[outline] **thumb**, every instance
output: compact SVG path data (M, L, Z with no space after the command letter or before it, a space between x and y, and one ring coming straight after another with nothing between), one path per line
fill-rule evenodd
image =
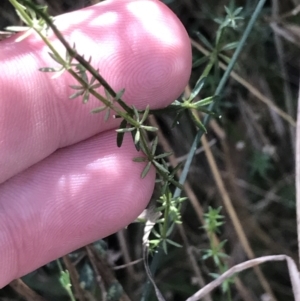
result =
M92 58L91 64L98 70L116 92L125 88L124 100L129 104L143 109L149 104L151 108L164 107L174 100L182 92L189 78L191 67L191 49L188 35L177 17L161 2L153 0L108 0L97 5L55 18L55 23L71 45L75 42L78 53ZM59 148L71 145L106 130L116 127L118 122L112 119L105 123L101 114L90 115L88 111L100 105L98 101L92 97L87 105L83 106L80 99L71 100L67 98L74 92L69 86L77 82L67 73L56 79L51 79L51 75L39 72L38 68L55 65L42 41L35 35L17 43L14 36L0 43L0 164L1 168L0 183L20 172L48 156ZM60 52L64 53L63 46L51 35L50 40ZM103 88L98 91L103 94Z

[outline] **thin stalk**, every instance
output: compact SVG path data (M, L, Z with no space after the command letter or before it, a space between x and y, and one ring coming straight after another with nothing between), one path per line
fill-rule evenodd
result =
M225 85L232 70L238 58L253 27L266 1L267 0L259 0L259 1L249 21L240 41L224 74L219 83L215 92L215 95L220 95L223 90ZM201 138L204 133L204 131L200 129L197 133L195 137L182 172L179 181L182 185L185 181L192 162L194 156ZM158 267L163 255L163 250L160 248L155 254L151 263L150 268L152 275L154 275ZM148 281L145 285L144 292L142 296L141 301L145 301L149 299L150 287L150 282ZM176 188L173 198L179 197L182 191L180 188ZM205 127L208 123L211 115L206 115L203 123ZM209 107L209 110L212 111L215 105L215 102L212 102Z
M163 237L164 239L168 238L166 236L168 229L169 224L168 221L169 214L170 202L170 197L169 190L167 187L166 191L165 196L166 194L167 201L166 199L167 204L165 208L164 214L164 218L163 233Z
M95 68L94 68L81 56L70 46L63 36L59 31L47 14L37 9L34 4L27 0L24 0L25 4L29 7L44 20L64 46L68 53L72 57L76 60L90 72L107 91L111 96L115 98L117 94L106 81L98 72ZM56 57L64 68L84 87L86 87L87 83L71 69L71 68L62 57L56 50L52 45L50 41L45 37L32 21L28 15L23 8L18 2L14 0L10 0L10 1L28 23L33 28ZM123 101L119 102L119 103L123 108L126 112L119 109L101 95L92 89L89 92L103 102L105 106L106 106L115 111L118 115L127 120L130 124L134 126L138 126L138 122L126 113L131 110Z

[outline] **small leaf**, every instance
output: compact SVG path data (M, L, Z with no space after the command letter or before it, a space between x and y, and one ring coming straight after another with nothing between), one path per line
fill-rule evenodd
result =
M208 49L212 50L213 48L212 44L211 44L208 40L201 32L197 31L196 34L199 39Z
M173 154L173 152L167 152L165 153L160 154L156 156L155 155L155 159L161 159L169 156Z
M148 116L150 108L149 109L149 105L148 104L145 110L142 118L140 122L140 124L143 124Z
M26 31L30 29L30 27L26 26L9 26L4 28L6 29L4 30L15 32L22 32Z
M172 223L170 227L168 229L166 233L166 237L170 236L170 235L172 232L174 228L174 225L176 224Z
M234 11L233 15L236 16L240 14L243 9L243 7L239 7Z
M227 14L227 15L231 15L231 12L229 8L225 5L224 7Z
M103 111L107 109L107 107L105 106L100 106L102 107L95 108L91 110L91 113L95 114L93 113L98 113Z
M189 98L189 100L191 100L195 98L199 93L204 85L206 80L206 77L202 78L200 78L197 82Z
M212 102L216 96L211 96L209 97L208 97L194 103L194 104L196 107L197 108L208 105L208 104L212 103Z
M153 161L153 163L157 169L164 173L165 174L169 174L169 171L156 161Z
M90 95L91 94L87 91L86 91L83 96L83 102L84 104L88 102Z
M234 49L238 46L239 42L238 41L236 42L229 43L224 46L223 46L221 50L226 51L226 50L230 50Z
M137 129L135 134L134 143L137 144L139 143L140 139L140 131L141 130Z
M172 245L176 247L180 248L183 246L169 239L167 239L167 242Z
M121 146L123 142L124 134L126 133L122 132L118 132L117 137L117 146L120 147L121 147ZM123 129L126 128L127 125L127 121L124 119L123 119L120 124L119 129Z
M52 52L48 52L48 53L52 59L61 65L62 65L62 61L59 59L61 58L59 58L54 54Z
M158 142L158 137L156 136L152 144L151 151L152 154L154 155L155 154Z
M125 133L134 131L136 129L133 127L131 128L127 128L117 129L116 132L119 133Z
M176 181L173 179L168 180L176 187L177 187L182 190L184 190L184 186L177 181Z
M107 122L109 118L110 114L110 108L108 108L105 114L104 121Z
M46 67L42 67L42 68L37 69L42 72L57 72L61 70L61 68Z
M137 162L145 162L149 160L145 157L137 157L132 159L134 160L132 161Z
M202 122L195 117L191 112L192 111L189 111L190 115L193 120L195 124L198 128L203 130L205 134L206 132L207 134L207 131L205 127Z
M140 142L140 140L138 143L134 143L136 150L139 151L141 150L141 147L143 147ZM135 131L132 131L131 133L133 141L135 141L135 133L136 135Z
M84 91L80 91L78 92L77 92L73 94L70 96L69 95L69 99L74 99L78 97L79 96L83 95Z
M115 100L117 101L121 99L125 91L124 87L123 89L120 90L116 95Z
M70 85L71 88L75 90L83 90L83 87L79 85Z
M167 253L168 255L167 248L167 244L165 240L163 240L161 244L162 248L166 255Z
M137 120L139 120L139 115L138 111L135 106L132 106L132 108L134 112L136 119Z
M194 68L196 68L200 66L209 60L209 57L207 56L205 56L195 61L192 66Z
M159 129L158 128L150 126L142 126L143 129L147 131L155 132Z
M141 175L142 180L144 178L145 178L149 171L151 166L151 162L148 162Z

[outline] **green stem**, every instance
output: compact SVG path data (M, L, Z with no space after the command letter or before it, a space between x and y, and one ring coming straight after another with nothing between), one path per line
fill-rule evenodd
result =
M251 31L266 1L267 0L259 0L259 1L249 21L240 41L228 66L228 67L220 81L215 92L215 95L220 95L235 64L240 54ZM195 137L189 153L184 167L179 180L179 184L183 184L185 181L189 170L194 156L201 138L204 133L204 130L199 130ZM157 253L156 252L152 261L150 268L152 275L154 275L157 269L161 259L163 255L163 252L160 248ZM141 301L145 301L149 298L150 282L147 282L142 296ZM172 198L176 198L180 196L182 190L177 187ZM206 115L203 123L205 127L210 119L210 115ZM212 111L216 102L214 102L209 106L209 110Z
M169 225L168 221L170 205L170 195L169 190L170 189L166 188L166 193L165 191L166 199L166 204L164 212L164 218L163 233L163 237L164 239L168 238L166 236Z
M72 301L76 301L76 300L70 287L64 287L66 290L71 300ZM57 259L56 262L59 268L61 274L65 273L64 272L64 271L59 259Z
M76 52L76 50L71 47L53 23L49 16L42 11L36 8L34 4L27 0L24 0L25 4L44 20L64 46L71 57L72 57L76 60L90 72L107 91L114 99L117 95L116 93L110 86L103 77L99 74L97 70L90 65L85 59ZM14 6L20 14L27 22L29 26L30 26L36 31L43 41L49 48L64 68L84 87L87 87L87 83L70 68L72 68L56 50L48 39L41 32L32 21L22 6L15 0L9 0ZM132 126L138 126L138 122L126 113L132 110L121 100L119 103L123 108L125 112L119 109L115 106L109 101L101 95L92 89L89 92L100 100L108 107L114 111L120 116L128 121Z

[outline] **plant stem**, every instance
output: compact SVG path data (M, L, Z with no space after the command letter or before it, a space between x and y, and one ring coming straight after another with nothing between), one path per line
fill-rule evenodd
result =
M215 92L215 95L220 95L223 90L229 76L238 58L253 27L266 1L267 0L259 0L259 1L249 21L240 41L224 74L219 83ZM192 162L194 156L201 138L204 133L204 131L200 129L197 133L195 137L182 172L179 181L182 185L185 181ZM157 269L161 259L163 255L163 250L160 248L153 258L150 268L152 275L154 275ZM145 301L149 299L150 281L145 284L144 292L142 296L141 301ZM180 196L182 190L180 188L176 188L174 193L173 198L176 198ZM203 123L205 127L210 119L210 115L206 115ZM210 112L214 107L216 102L212 102L209 107Z

